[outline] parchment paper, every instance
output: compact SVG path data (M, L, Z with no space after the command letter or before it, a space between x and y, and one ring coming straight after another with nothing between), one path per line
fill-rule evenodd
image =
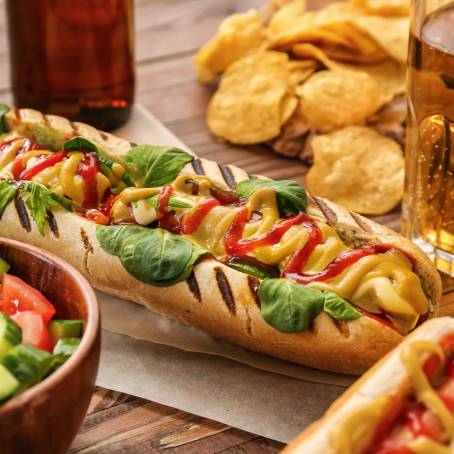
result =
M311 422L321 416L329 405L354 379L350 377L320 371L288 363L240 348L215 339L196 329L158 315L141 306L98 292L98 296L101 303L103 334L101 362L97 385L141 397L231 425L263 436L285 442L289 441ZM174 145L190 151L148 111L139 104L134 110L131 121L115 133L137 143L151 143L161 145Z

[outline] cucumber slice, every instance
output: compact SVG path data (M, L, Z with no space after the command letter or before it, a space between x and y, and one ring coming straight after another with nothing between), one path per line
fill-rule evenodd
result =
M7 272L10 268L10 267L9 263L5 261L5 260L0 257L0 281L2 281L2 278L3 274Z
M48 372L47 376L51 374L67 361L67 360L74 352L80 344L80 338L65 338L59 340L56 344L53 351L53 356L52 363Z
M4 366L0 364L0 402L4 401L13 395L19 389L20 383Z
M81 338L63 338L65 339L60 339L56 344L54 348L53 353L55 355L62 355L67 357L68 358L73 354L79 345L81 340L79 339Z
M21 329L12 319L0 312L0 359L6 355L14 346L21 343L22 334Z
M33 347L25 344L19 344L14 347L2 358L0 362L20 383L18 390L18 392L30 387L39 382L44 376L50 367L52 360L52 355L48 352Z
M58 342L58 340L65 338L74 338L81 337L83 325L83 321L79 320L52 320L49 324L49 328L54 344Z

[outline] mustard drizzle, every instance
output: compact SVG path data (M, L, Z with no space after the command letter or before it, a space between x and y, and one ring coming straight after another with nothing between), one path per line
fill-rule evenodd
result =
M82 177L77 174L77 168L84 155L82 152L69 152L68 156L65 160L43 170L33 177L32 181L40 183L49 188L60 195L68 197L76 204L82 205L84 200L84 182ZM18 151L24 146L25 138L20 138L7 147L0 155L0 179L14 179L12 172L12 167ZM42 155L49 155L54 153L46 149L35 149L25 153L20 156L26 170L36 164L35 157ZM96 174L99 201L107 189L111 187L111 182L103 173L99 172ZM18 137L15 132L5 134L1 137L4 142ZM114 171L116 175L121 174L122 170L118 165Z

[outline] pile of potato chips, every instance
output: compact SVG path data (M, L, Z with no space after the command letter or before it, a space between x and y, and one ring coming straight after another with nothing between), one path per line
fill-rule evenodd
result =
M402 196L404 163L400 146L386 135L402 141L402 122L406 113L402 99L405 88L405 63L407 51L409 0L354 0L332 3L320 10L306 11L305 0L272 0L260 11L251 10L228 17L221 25L216 36L197 53L194 60L197 77L203 83L211 82L222 76L208 107L208 126L215 135L234 144L266 143L279 153L299 158L313 165L307 176L307 183L312 192L343 204L349 208L365 214L383 214L398 204Z

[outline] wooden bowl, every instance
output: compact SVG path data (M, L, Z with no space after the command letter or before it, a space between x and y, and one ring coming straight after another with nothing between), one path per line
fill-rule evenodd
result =
M11 264L11 273L21 278L44 294L56 306L58 318L84 320L84 330L81 344L69 360L55 372L43 381L0 406L0 452L4 454L65 453L77 433L85 415L92 395L99 362L100 346L100 320L98 303L91 287L82 275L71 266L57 257L32 246L0 237L0 256Z

